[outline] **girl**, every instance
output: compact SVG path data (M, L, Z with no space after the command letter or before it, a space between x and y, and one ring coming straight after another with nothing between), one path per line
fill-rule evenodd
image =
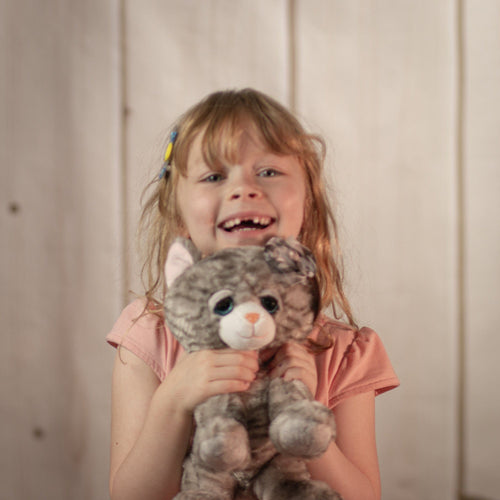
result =
M310 337L312 346L324 345L314 353L307 346L290 343L275 353L262 353L261 357L272 358L269 376L303 380L317 400L333 409L338 435L323 456L309 463L311 477L327 483L347 500L380 500L380 483L374 431L374 396L397 386L398 382L378 336L367 328L357 329L342 287L335 221L327 200L322 182L323 142L318 137L310 135L286 109L270 98L253 89L214 93L188 111L178 122L167 149L166 161L142 216L142 228L146 232L149 249L145 263L146 290L145 299L135 301L124 310L106 340L115 346L120 346L114 366L113 381L110 488L112 500L172 499L179 490L183 459L191 443L193 408L213 395L247 390L260 366L257 353L229 350L207 351L185 354L167 329L162 318L161 305L165 287L162 271L170 243L178 235L189 237L204 256L224 247L264 244L271 236L295 237L313 251L318 265L323 307L332 306L336 317L343 317L344 323L320 316Z

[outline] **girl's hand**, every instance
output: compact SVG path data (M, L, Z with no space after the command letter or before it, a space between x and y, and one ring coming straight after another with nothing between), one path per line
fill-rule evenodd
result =
M178 409L182 409L186 413L192 413L195 407L210 397L218 394L245 391L254 380L259 367L258 362L258 355L256 351L237 351L229 349L221 350L205 350L183 355L159 388L160 393L167 393L169 401L175 401Z
M301 380L309 389L313 397L315 396L317 387L317 370L313 355L309 352L305 346L295 342L289 342L280 347L269 364L269 374L271 378L281 377L286 380ZM264 360L266 355L265 351L263 356Z

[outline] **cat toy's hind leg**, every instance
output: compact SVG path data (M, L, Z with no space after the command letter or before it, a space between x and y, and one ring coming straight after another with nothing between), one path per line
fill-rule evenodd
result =
M213 397L197 407L195 411L196 428L192 448L192 454L199 463L212 470L227 472L244 469L250 461L250 450L247 430L240 421L243 410L241 401L236 395L226 394Z
M254 482L253 488L254 492L259 500L342 500L342 497L323 482L311 480L305 462L296 458L279 455L258 475Z
M174 497L174 500L232 500L236 486L236 481L232 474L228 472L215 472L206 468L191 457L188 457L183 465L183 474L181 488L181 492Z
M269 414L271 423L269 433L271 439L279 452L303 458L312 458L320 456L327 449L331 440L335 438L335 424L332 412L322 404L313 400L309 390L302 382L297 380L288 381L278 378L272 381L269 388Z

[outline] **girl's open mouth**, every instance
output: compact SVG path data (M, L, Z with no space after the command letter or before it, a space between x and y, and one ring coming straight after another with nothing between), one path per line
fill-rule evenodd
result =
M265 216L254 216L254 217L229 219L219 225L220 228L227 232L242 231L246 231L261 230L265 229L271 225L275 221L271 217Z

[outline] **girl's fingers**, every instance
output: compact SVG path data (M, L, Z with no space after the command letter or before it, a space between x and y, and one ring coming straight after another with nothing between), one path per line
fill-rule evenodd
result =
M236 392L244 392L250 387L251 383L250 381L246 381L233 379L224 379L220 380L215 380L211 382L206 391L203 399L207 399L212 396L220 394L226 394Z
M315 371L316 369L313 357L307 351L304 346L294 343L290 343L284 345L276 354L270 363L269 366L270 371L280 369L278 370L286 369L292 366L301 367Z
M259 369L258 358L258 353L255 351L237 351L226 349L228 350L208 351L204 351L214 365L212 366L244 366L255 372Z
M317 372L314 358L307 350L304 346L296 343L288 343L283 346L276 354L270 364L270 368L269 375L273 378L281 377L286 380L301 380L309 389L314 396L317 386Z
M181 358L165 381L168 390L182 398L182 402L189 411L193 411L196 406L210 397L218 394L243 391L247 389L255 378L259 367L256 352L224 350L210 351L206 350L187 354Z
M270 367L274 367L286 360L290 358L303 359L301 360L307 361L310 357L310 355L306 348L300 344L294 342L290 342L283 345L275 354L273 358L270 363Z
M207 375L207 381L212 382L224 380L234 380L246 382L251 382L255 379L256 375L255 371L248 368L244 366L221 366L213 369Z

